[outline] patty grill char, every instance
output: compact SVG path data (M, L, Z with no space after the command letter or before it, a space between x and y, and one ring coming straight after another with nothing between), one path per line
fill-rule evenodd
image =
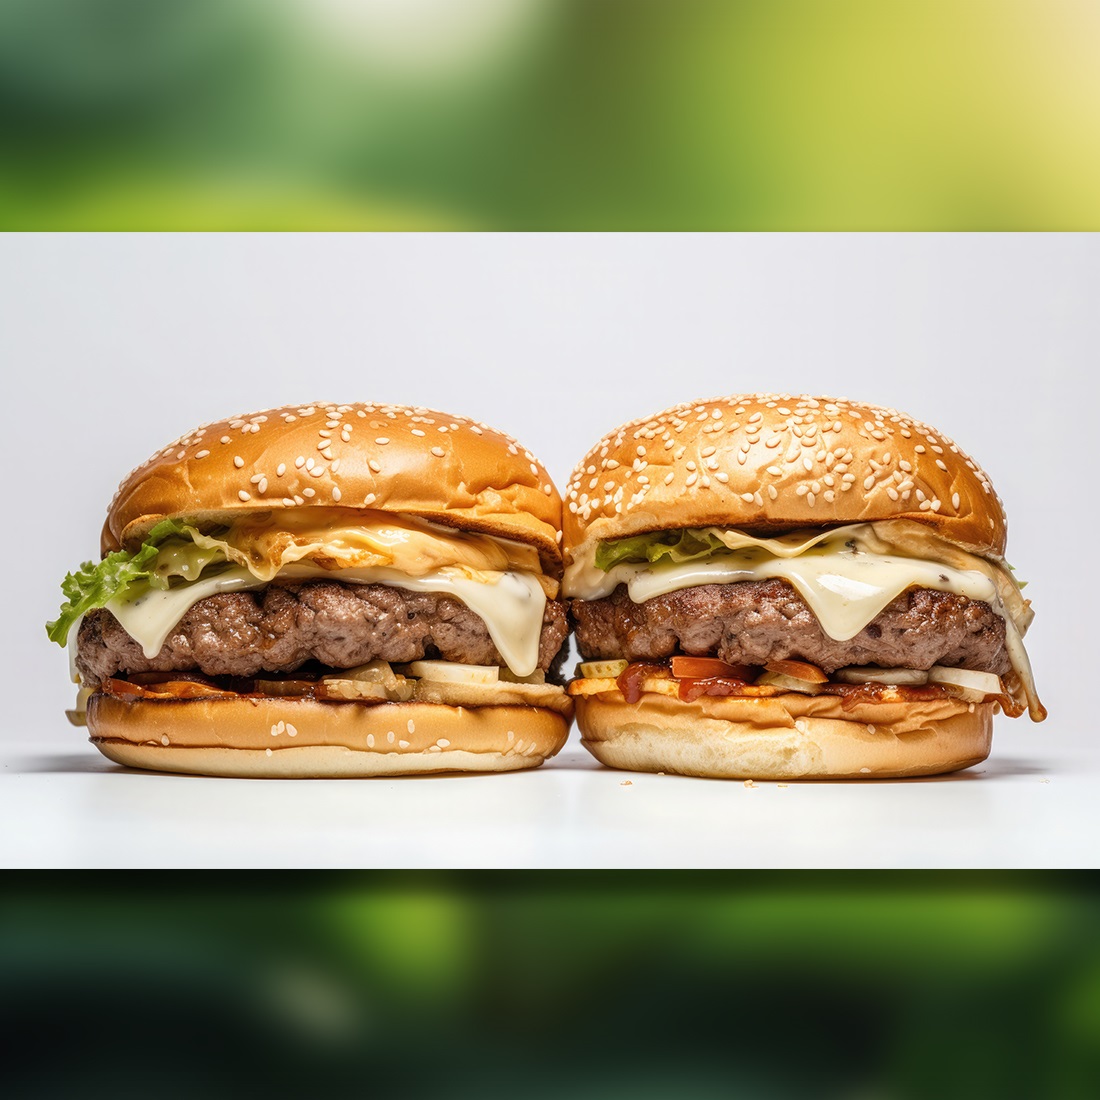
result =
M86 614L78 634L77 667L88 686L94 686L119 673L199 670L208 675L249 677L261 672L289 672L312 660L336 668L350 668L378 658L396 663L428 658L484 665L504 665L482 619L459 600L443 595L413 592L383 585L312 581L306 583L215 595L196 602L172 631L158 655L146 659L140 646L104 608ZM567 635L566 608L561 601L547 599L540 638L538 668L549 670Z
M713 656L734 664L762 665L782 659L802 659L830 672L851 665L927 669L936 664L1004 674L1010 670L1003 619L986 604L959 594L911 587L896 598L856 636L844 642L830 638L796 590L784 580L772 579L693 587L662 595L638 605L632 602L622 584L606 599L569 601L581 656L590 659L658 660L678 653Z

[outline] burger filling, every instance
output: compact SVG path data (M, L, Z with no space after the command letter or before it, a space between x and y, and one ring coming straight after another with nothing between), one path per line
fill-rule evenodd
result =
M310 508L302 512L254 513L226 527L202 531L186 522L166 521L154 527L138 551L118 551L66 578L63 587L67 600L58 619L47 626L51 638L74 649L75 672L91 687L120 676L189 671L216 677L249 677L300 669L353 668L375 660L409 662L425 659L499 667L518 680L549 669L568 632L557 583L542 573L537 551L528 545L473 532L457 531L405 516Z
M883 670L949 668L988 674L991 690L1027 704L1034 718L1043 717L1022 639L1033 614L1006 565L974 556L934 536L918 523L898 520L767 537L717 528L659 532L582 547L564 578L582 656L650 663L680 654L712 657L732 666L755 669L754 680L779 661L804 661L825 680L844 680L844 669L872 666Z

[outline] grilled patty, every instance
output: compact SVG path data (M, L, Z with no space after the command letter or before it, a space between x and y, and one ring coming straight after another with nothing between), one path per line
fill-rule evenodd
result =
M827 672L850 665L929 669L934 663L1002 674L1009 672L1004 620L986 604L957 594L912 587L898 596L853 639L838 642L825 634L814 614L791 585L778 579L692 587L660 596L638 605L632 602L622 584L608 598L591 601L575 599L569 602L579 648L584 658L641 660L665 658L678 653L714 656L731 663L757 665L790 658L810 661Z
M287 672L313 660L335 668L349 668L377 658L400 663L429 657L470 664L504 665L482 619L458 599L429 593L417 593L383 585L320 581L210 596L193 604L155 657L149 658L109 612L101 609L85 615L78 634L77 668L91 687L118 673L197 670L206 674L248 677L261 672ZM549 670L568 633L564 603L548 599L544 612L537 667Z

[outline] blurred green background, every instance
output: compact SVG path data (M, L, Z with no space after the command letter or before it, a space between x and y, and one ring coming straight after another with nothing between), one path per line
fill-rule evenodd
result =
M0 226L21 229L1100 229L1100 6L1089 0L207 0L4 0L0 5Z
M1100 895L1090 882L1056 876L826 875L600 875L420 875L261 877L246 881L162 876L14 878L0 914L5 1094L10 1097L331 1095L570 1098L757 1097L875 1100L912 1097L1091 1098L1100 1077Z

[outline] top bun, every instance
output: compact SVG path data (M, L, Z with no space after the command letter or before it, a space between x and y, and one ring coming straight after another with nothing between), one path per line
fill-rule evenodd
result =
M658 530L716 525L770 533L799 528L906 518L924 524L945 539L979 555L1002 557L1008 532L1003 507L983 469L938 431L893 409L827 397L757 394L726 396L678 406L622 426L600 440L573 471L567 487L564 533L567 552L591 540L614 539Z
M101 539L102 552L137 546L156 523L169 517L187 517L206 524L226 523L249 513L316 507L378 510L408 514L458 528L521 541L538 547L545 568L560 571L561 498L545 468L511 437L469 419L422 408L355 403L290 406L240 416L199 427L151 457L124 480L110 506Z

